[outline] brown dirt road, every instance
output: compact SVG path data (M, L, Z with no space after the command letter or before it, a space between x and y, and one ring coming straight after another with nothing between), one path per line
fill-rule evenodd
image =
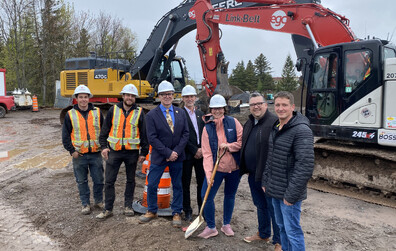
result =
M257 223L255 209L252 203L246 176L242 178L238 191L232 224L236 237L227 237L220 232L217 237L207 240L196 237L203 227L185 241L183 231L171 227L171 218L161 217L146 225L139 224L136 216L128 218L122 215L122 200L126 174L122 170L116 185L117 196L114 211L114 216L103 222L97 222L94 217L100 211L96 211L87 216L80 215L80 204L71 164L71 158L61 145L61 127L59 123L59 110L40 110L40 112L20 111L7 114L6 118L0 120L0 250L184 250L273 250L273 245L261 243L247 244L242 240L244 236L251 235L257 231ZM307 250L396 250L396 210L385 207L331 194L309 190L307 200L303 202L301 222L305 233ZM222 192L218 193L216 201L216 218L218 230L221 226L222 212ZM137 179L135 199L141 199L145 180Z

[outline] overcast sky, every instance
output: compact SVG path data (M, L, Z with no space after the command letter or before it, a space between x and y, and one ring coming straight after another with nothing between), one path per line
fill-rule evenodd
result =
M237 63L243 60L246 64L248 60L254 60L260 53L264 54L270 62L273 72L273 77L277 77L281 75L282 69L287 55L290 54L295 62L296 57L293 45L289 34L279 33L267 31L222 25L223 36L221 40L221 46L226 58L230 62L229 69L229 75ZM79 12L80 10L89 11L93 14L97 14L101 11L121 19L124 25L128 27L137 35L138 43L138 51L140 51L158 20L167 12L183 1L179 0L110 0L65 0L74 4L75 11ZM322 0L322 5L350 19L350 25L357 37L363 38L369 35L385 39L389 37L393 34L392 42L396 44L396 20L395 16L396 4L395 0ZM200 64L198 51L195 41L195 30L182 38L179 43L177 49L177 54L185 58L187 67L191 77L198 82L202 79L202 72Z

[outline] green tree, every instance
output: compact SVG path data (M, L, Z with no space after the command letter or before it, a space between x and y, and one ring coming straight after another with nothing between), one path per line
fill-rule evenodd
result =
M90 41L90 36L88 32L84 27L80 32L78 42L76 43L76 47L73 53L74 56L77 57L85 57L89 56L90 49L90 44L89 39Z
M238 62L235 68L235 69L232 70L232 73L230 77L229 78L229 84L236 86L243 90L247 90L246 82L245 69L244 63L245 62L242 61Z
M296 75L294 67L294 64L291 58L290 54L289 54L286 59L283 69L282 74L282 78L278 84L277 87L277 91L287 91L291 92L296 90L298 86L298 82L296 79L295 81Z
M257 89L257 91L269 91L274 89L274 84L271 73L272 67L271 69L270 64L266 57L261 53L255 60L254 63L255 71L257 78L259 82Z
M246 67L245 72L245 82L247 90L252 91L257 90L258 85L258 81L257 77L255 73L255 68L251 60L249 60Z

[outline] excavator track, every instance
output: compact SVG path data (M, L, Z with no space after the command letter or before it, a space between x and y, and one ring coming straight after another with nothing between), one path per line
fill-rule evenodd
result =
M309 187L318 190L337 194L362 200L369 202L386 206L396 208L396 161L395 150L391 148L382 147L371 145L347 144L343 142L318 140L315 144L315 165L313 177L309 184Z

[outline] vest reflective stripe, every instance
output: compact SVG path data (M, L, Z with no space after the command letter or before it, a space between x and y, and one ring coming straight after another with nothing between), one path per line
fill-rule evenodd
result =
M82 153L94 152L98 152L100 147L99 141L100 127L100 108L95 108L89 111L88 115L86 120L79 111L74 108L68 111L68 112L72 125L71 140L74 147L77 152Z
M139 107L129 113L128 117L126 119L123 110L116 105L114 106L113 115L112 126L107 140L109 143L110 148L116 151L122 150L122 146L124 146L126 150L134 150L140 148L140 135L138 125L139 120L142 110L143 109Z

